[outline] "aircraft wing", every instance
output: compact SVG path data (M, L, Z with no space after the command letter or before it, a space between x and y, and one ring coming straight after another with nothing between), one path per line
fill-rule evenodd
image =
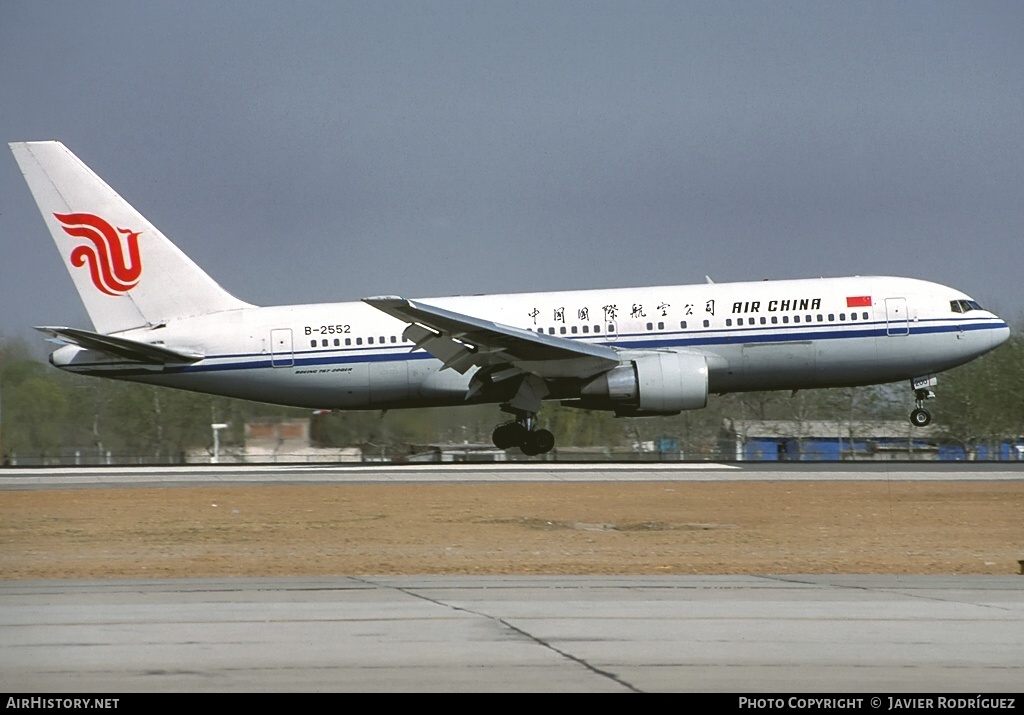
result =
M112 335L108 335L80 329L61 327L36 326L35 329L51 336L61 342L73 344L83 348L94 350L125 359L149 364L192 363L201 360L204 356L199 354L170 349L160 345L155 345Z
M506 365L543 377L585 377L605 371L619 364L620 358L613 348L543 334L481 319L395 296L363 298L368 304L408 324L403 336L442 361L445 367L464 373L472 367Z

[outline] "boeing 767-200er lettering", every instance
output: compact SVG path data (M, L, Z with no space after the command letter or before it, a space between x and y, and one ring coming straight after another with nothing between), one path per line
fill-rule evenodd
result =
M59 142L11 143L14 154L95 328L38 327L62 346L50 355L52 364L66 371L293 406L340 411L494 403L513 418L494 429L493 441L500 448L518 447L529 456L546 452L554 446L553 434L536 426L542 400L558 400L565 406L612 411L618 416L671 415L705 406L710 393L867 385L910 380L918 402L910 421L922 427L932 420L923 402L934 395L935 374L965 363L1001 345L1009 336L1008 324L960 291L930 282L899 277L849 277L475 296L412 300L396 296L368 297L359 302L257 307L227 293L155 227Z

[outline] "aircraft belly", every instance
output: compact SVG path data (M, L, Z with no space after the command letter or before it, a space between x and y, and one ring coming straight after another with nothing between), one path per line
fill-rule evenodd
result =
M460 404L465 403L471 377L476 371L472 370L463 375L452 369L442 370L440 361L431 360L429 361L418 361L415 366L410 372L410 383L414 388L418 397L434 404Z
M791 341L768 343L751 343L718 352L729 362L729 369L711 371L709 388L714 392L730 392L750 390L794 389L867 384L873 382L903 379L907 366L901 366L894 371L880 359L878 342L882 339L871 336L828 340Z
M369 403L376 405L405 400L411 397L409 386L409 374L408 361L388 361L386 362L372 363L368 364L369 384Z
M262 402L320 409L383 409L395 407L436 406L465 404L470 374L462 375L453 370L440 370L441 363L434 360L413 360L333 365L246 368L232 369L226 366L201 366L197 369L185 372L121 376L128 380Z
M920 375L940 372L965 363L990 349L987 343L978 345L974 342L989 337L961 332L938 332L930 334L914 334L907 336L892 336L879 340L879 361L898 374L894 379L903 379Z
M820 340L815 343L816 361L815 374L817 385L821 387L834 387L865 384L875 381L879 370L883 368L878 358L878 338L873 336Z
M345 372L333 372L331 367L318 368L300 367L277 368L220 369L141 377L136 381L262 402L318 409L334 408L357 409L369 407L369 387L366 363L347 366Z
M741 369L743 389L790 389L815 386L817 381L816 369L817 355L815 344L810 340L772 343L752 343L743 345L741 355Z

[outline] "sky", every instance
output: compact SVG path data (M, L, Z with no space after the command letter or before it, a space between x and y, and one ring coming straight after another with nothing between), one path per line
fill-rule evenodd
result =
M794 2L512 1L143 2L0 0L0 133L4 142L55 139L63 142L232 294L258 305L356 300L371 295L429 296L696 283L846 275L907 275L957 287L1012 321L1024 313L1024 2ZM0 159L0 335L36 338L31 325L91 326L9 150Z

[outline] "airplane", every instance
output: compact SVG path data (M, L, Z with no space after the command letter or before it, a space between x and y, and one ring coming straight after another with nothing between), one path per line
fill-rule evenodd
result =
M917 404L909 419L920 428L932 422L924 401L933 397L936 374L975 359L1009 339L1008 324L964 293L932 282L902 277L843 277L705 284L413 299L384 295L353 302L257 307L229 294L60 142L13 142L10 146L92 322L93 330L59 326L36 327L61 346L50 355L52 365L70 372L319 410L368 410L491 403L512 417L492 432L495 446L534 455L550 452L556 442L550 431L539 428L537 416L545 399L584 409L611 411L622 417L669 415L705 407L710 393L858 386L910 380Z

